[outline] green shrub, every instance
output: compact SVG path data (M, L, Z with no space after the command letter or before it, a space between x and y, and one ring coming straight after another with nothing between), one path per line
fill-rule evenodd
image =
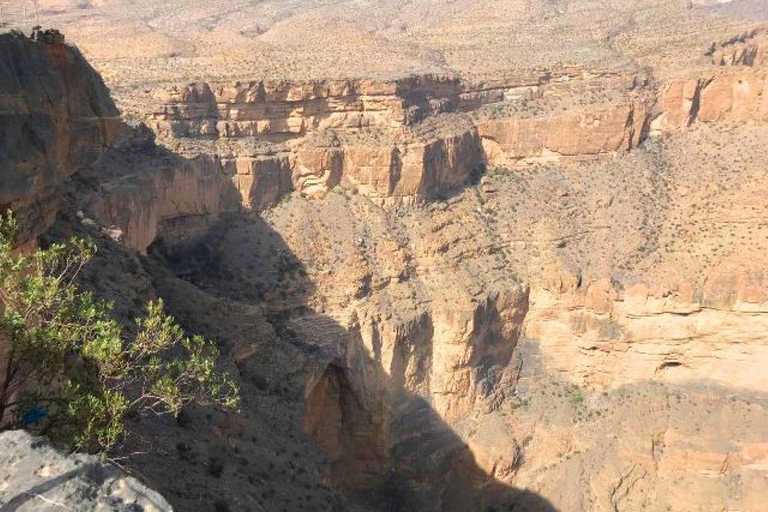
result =
M216 347L199 336L187 337L172 317L167 315L160 300L148 303L145 316L136 320L138 334L130 339L111 316L112 306L78 287L78 275L94 254L95 246L87 241L75 238L26 255L13 253L16 222L10 213L0 216L0 340L2 368L0 372L0 431L33 424L44 434L69 448L90 451L110 451L126 434L125 416L178 414L183 406L192 402L234 409L239 402L239 388L229 376L215 369L218 356ZM38 415L30 418L30 411Z
M570 401L575 405L579 405L584 402L585 398L581 390L577 386L573 386L568 389L567 395Z

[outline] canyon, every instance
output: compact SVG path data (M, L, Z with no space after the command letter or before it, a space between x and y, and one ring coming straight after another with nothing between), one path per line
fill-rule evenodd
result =
M238 415L192 408L177 419L132 419L136 435L125 442L131 471L178 510L585 511L768 511L768 373L768 157L762 149L768 141L768 29L754 18L720 14L727 7L759 14L745 1L715 6L646 2L599 43L600 61L531 63L518 56L504 69L484 53L449 53L444 40L430 40L461 73L424 65L403 77L366 71L365 78L274 77L254 64L250 78L219 70L208 79L180 82L171 70L153 83L137 69L129 86L122 82L124 63L91 38L97 24L72 29L116 96L76 48L44 36L0 35L0 206L13 209L21 221L21 249L79 234L93 238L100 250L83 275L83 286L114 303L117 317L128 321L147 297L162 297L184 328L217 340L227 366L238 375L245 400ZM563 8L553 26L583 23L584 12L566 2L530 3L535 11ZM679 29L679 39L657 48L646 43L658 26ZM99 8L105 17L118 8L106 3L52 13L67 28L68 16ZM286 34L279 20L259 33L258 41ZM147 62L148 70L177 58L161 52ZM700 34L683 28L693 15L702 23ZM530 59L544 59L557 36ZM318 13L298 11L297 26ZM167 37L158 29L132 37Z

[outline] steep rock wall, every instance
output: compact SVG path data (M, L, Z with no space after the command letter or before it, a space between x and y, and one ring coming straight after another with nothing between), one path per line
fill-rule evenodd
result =
M195 83L189 85L156 90L154 96L158 109L147 116L147 124L162 137L223 138L259 137L266 140L294 138L330 129L342 132L355 132L371 128L384 131L417 123L427 117L441 113L475 109L482 105L501 101L523 88L537 88L548 83L575 77L578 73L565 71L555 77L548 73L533 73L528 76L518 76L495 83L467 84L454 77L434 75L417 75L395 80L378 80L256 81L247 83L221 84Z
M230 151L199 152L189 158L157 147L152 133L142 126L132 127L123 123L104 83L76 48L50 39L35 40L20 34L0 34L0 208L14 210L20 225L19 244L34 243L36 237L49 227L58 212L65 190L82 197L86 212L132 249L144 252L151 243L162 236L172 244L191 236L203 234L219 214L246 209L258 210L277 201L292 189L289 155L283 152L264 152L245 155ZM96 187L97 194L76 185L63 187L77 173Z
M309 141L298 150L293 163L295 188L307 197L320 197L339 184L346 189L354 190L384 205L392 204L412 203L419 199L429 198L464 184L472 173L481 167L484 159L480 139L476 129L470 127L463 131L425 141L372 145L359 140L340 144L336 138L329 144Z
M768 32L756 29L737 36L727 41L713 44L708 54L711 58L714 65L723 66L763 66L768 64Z
M479 125L478 129L483 141L488 163L501 166L532 162L557 162L563 159L581 159L634 149L647 135L647 124L652 104L648 102L637 102L624 105L613 106L603 110L533 118L491 120Z
M0 209L10 208L17 212L25 241L33 239L50 225L57 210L58 199L56 194L61 184L76 172L86 169L108 148L118 135L119 114L102 80L75 48L64 44L39 42L17 34L0 34L0 171L3 175L0 190Z
M384 205L407 203L447 193L485 165L514 165L533 161L584 158L630 149L645 135L651 103L642 79L632 74L611 73L593 74L577 69L565 69L558 73L543 73L505 77L495 81L471 83L449 77L417 76L394 81L348 80L301 82L260 82L213 85L202 83L156 91L155 98L160 107L147 117L147 124L164 140L198 149L201 141L255 141L261 144L284 144L289 151L294 188L307 197L321 196L337 185L355 190ZM619 96L609 101L594 98L576 114L554 112L583 94L588 96L598 90L608 90L607 97ZM237 157L247 159L259 152L244 146ZM512 112L496 112L499 105L513 106Z
M288 156L280 153L261 154L249 157L235 157L231 153L213 154L199 154L187 157L157 146L154 142L154 135L143 126L133 131L132 137L122 144L113 146L83 177L96 183L95 190L85 194L82 200L85 212L129 248L144 254L152 243L161 239L168 245L190 244L204 236L222 215L247 210L259 211L270 204L274 204L291 191L292 187Z
M768 346L765 335L768 324L768 297L765 285L751 281L745 276L729 276L729 281L713 280L708 289L699 290L686 283L680 283L669 289L639 283L624 290L617 290L608 279L579 284L576 277L562 275L532 289L531 308L524 327L525 335L539 340L546 363L556 370L566 373L576 383L599 389L612 388L649 380L672 382L709 381L736 388L760 392L768 388L768 380L761 369L768 361ZM729 290L725 296L717 290Z
M753 31L713 45L707 53L715 66L694 78L674 78L656 85L646 74L563 68L557 72L536 72L501 77L493 81L473 82L445 76L424 75L389 81L363 80L273 81L227 84L200 83L155 91L155 110L147 116L147 122L162 140L194 146L200 141L255 141L261 144L279 144L288 155L294 189L306 197L320 197L336 186L353 189L384 205L401 204L446 194L484 165L514 167L530 164L583 160L633 149L648 137L683 129L696 122L763 120L768 114L765 68L765 32ZM245 146L235 159L255 159L261 150L249 151Z
M103 226L112 226L118 230L115 236L129 248L145 253L149 246L161 237L171 245L186 242L203 236L221 213L237 211L240 207L240 200L230 181L220 172L217 162L201 157L159 172L134 176L126 180L104 183L88 207L88 212Z
M651 125L651 130L654 135L685 128L697 122L768 120L768 74L764 68L746 68L724 72L701 78L673 81L662 88Z

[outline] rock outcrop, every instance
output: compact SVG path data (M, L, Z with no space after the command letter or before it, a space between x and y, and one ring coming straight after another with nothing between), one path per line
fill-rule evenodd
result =
M2 203L18 212L29 239L45 229L55 214L60 184L75 172L87 170L102 190L92 198L88 213L117 233L128 246L143 252L160 236L174 242L204 231L219 214L247 210L260 211L293 191L307 197L322 197L335 187L353 190L387 207L442 196L473 179L483 167L519 167L533 164L577 161L632 150L648 137L686 128L696 122L760 120L768 115L765 72L756 60L748 70L743 64L705 78L672 81L660 89L658 100L646 79L638 74L590 73L571 68L561 72L510 76L496 81L471 83L444 76L425 76L391 81L351 80L304 82L268 81L210 86L204 83L156 92L162 111L147 115L147 122L169 150L157 148L148 133L120 124L106 88L72 47L4 35L22 58L5 61L10 74L31 76L47 62L59 88L48 104L22 99L18 83L5 84L6 122L10 142L30 129L41 146L29 150L21 162L20 145L10 144L4 155L17 174L4 188ZM34 88L25 88L30 98L41 97ZM137 158L149 148L154 156Z
M683 80L674 80L661 91L651 126L652 133L656 135L670 131L686 128L697 122L735 121L740 122L752 120L765 121L768 117L768 74L764 68L741 69L715 73L707 77Z
M532 293L535 305L526 320L525 335L540 340L542 353L549 367L568 374L575 384L599 389L614 388L644 381L670 382L711 381L736 389L761 392L768 388L768 381L761 370L768 358L768 347L765 333L768 326L768 298L764 284L731 282L727 284L731 297L718 297L716 289L695 291L690 283L676 283L673 289L651 289L641 282L625 290L618 290L608 279L580 284L575 276L561 277L538 288ZM714 288L719 288L725 283L714 281Z
M0 508L10 511L55 510L88 510L96 512L126 512L140 510L148 512L172 512L173 509L161 495L145 486L116 466L104 462L100 457L83 455L65 455L53 448L46 439L33 437L24 431L7 431L0 434Z
M200 83L156 91L157 112L147 115L146 122L165 143L198 151L207 146L199 141L256 140L262 144L279 143L288 153L294 188L307 197L320 197L337 185L360 192L382 205L405 204L445 194L467 181L485 165L504 165L594 157L632 149L646 136L652 102L640 76L618 73L588 73L575 68L559 72L511 76L493 81L473 83L449 77L427 75L392 81L356 80L300 82L272 81L215 85ZM241 143L235 157L237 169L247 169L249 161L259 161L259 152ZM576 114L557 112L576 101L575 94L585 94L589 99ZM594 101L600 91L607 91L604 98Z
M17 213L26 241L32 240L50 225L57 210L61 185L68 178L91 165L116 139L119 125L118 112L101 78L90 66L76 48L42 38L36 42L19 34L0 34L0 168L3 174L0 189L0 209L12 209Z
M479 128L488 162L492 165L504 167L515 166L521 163L556 163L567 159L575 160L616 153L633 149L648 136L649 114L653 103L646 101L613 106L600 110L542 117L493 120L482 123Z
M441 196L467 182L483 167L515 167L583 160L632 150L647 138L686 128L697 122L764 120L768 114L766 76L756 49L754 58L734 57L732 68L708 71L703 77L663 81L657 89L643 74L590 73L576 69L553 74L509 76L494 82L471 83L448 77L426 76L396 81L373 81L257 82L229 85L194 84L156 92L158 111L146 116L148 125L157 132L162 143L194 153L226 155L237 169L238 181L256 181L266 173L269 181L290 168L293 189L307 197L321 197L337 185L363 194L382 205L411 204L419 200ZM734 41L760 38L757 33Z
M126 318L149 296L162 295L186 327L218 340L247 391L243 415L191 414L177 423L137 422L136 428L163 449L137 464L190 511L202 501L259 510L276 503L291 511L307 504L329 511L339 488L367 510L463 511L495 508L509 496L525 510L550 511L552 506L520 487L541 493L564 511L695 510L702 507L760 510L766 460L764 437L768 315L766 287L765 157L753 149L767 143L765 73L750 36L719 48L739 48L693 78L655 82L644 73L573 69L473 82L433 75L398 80L282 81L179 87L157 92L161 106L145 116L151 130L118 124L98 79L86 87L66 76L89 76L90 70L51 63L64 91L91 104L81 117L68 101L34 115L16 100L5 128L30 146L34 164L14 155L8 172L8 205L46 221L24 228L28 239L47 227L56 211L55 192L65 190L67 202L57 230L80 229L101 240L99 271L85 277L86 285L119 304ZM22 47L29 59L80 58L70 47L5 36L11 48ZM32 121L40 119L66 134L38 141ZM179 464L185 478L166 479ZM224 499L220 477L225 470L229 475ZM32 131L17 133L16 116ZM71 137L83 129L91 145Z
M764 30L755 29L720 43L713 43L708 55L711 56L713 65L726 66L765 66L768 62L768 33Z

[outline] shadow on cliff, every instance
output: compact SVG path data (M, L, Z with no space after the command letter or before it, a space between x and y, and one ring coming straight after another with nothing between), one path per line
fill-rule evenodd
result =
M378 355L370 356L354 323L345 327L329 316L316 311L311 300L316 288L303 265L279 234L256 214L241 214L213 229L211 236L196 246L177 248L160 238L150 249L150 257L200 289L229 303L260 307L276 333L275 344L303 351L306 369L297 382L296 398L304 401L301 427L320 449L328 462L323 479L368 509L396 512L441 512L478 511L557 512L553 505L535 493L513 488L495 479L479 467L471 450L434 409L427 399L404 388L404 377L388 374L400 370L383 368ZM202 325L193 318L205 314L177 297L167 296L166 302L177 317L191 319L196 330ZM202 326L202 333L216 338L226 346L221 330L208 331ZM244 362L239 361L242 376Z
M317 309L313 302L316 288L304 265L280 235L257 215L241 212L242 198L256 196L258 181L242 190L223 172L219 161L204 158L190 159L155 144L154 137L146 129L121 126L127 138L110 148L93 168L77 174L70 182L67 204L74 212L85 203L87 212L96 213L99 224L123 226L129 247L139 247L154 240L141 270L134 269L135 258L105 239L104 268L92 272L104 296L116 302L116 312L129 319L146 297L130 297L136 275L146 280L146 271L173 314L189 329L219 341L225 354L234 355L233 329L260 342L261 328L226 324L238 322L196 300L204 295L224 300L228 306L261 310L274 336L274 346L237 360L241 375L249 383L243 389L278 390L273 402L304 402L299 426L324 455L328 465L318 478L368 509L390 512L439 512L480 511L556 512L556 508L537 494L510 487L487 474L477 463L470 448L435 411L428 398L405 389L405 367L385 369L375 348L370 356L354 323L345 326ZM200 510L198 493L190 490L181 501L167 475L169 461L142 463L139 470L180 510ZM299 351L305 369L294 376L280 375L286 368L247 361L267 353ZM191 431L174 439L170 447L186 458L194 437ZM190 288L160 284L168 268ZM274 197L258 199L274 203L286 192L277 186ZM145 438L154 438L154 427L143 421ZM114 268L118 264L130 269L118 280ZM215 427L215 435L227 439L226 428ZM77 217L70 212L68 224L79 225ZM165 433L180 429L175 425L164 425ZM157 209L147 218L145 206ZM470 185L479 178L472 175Z
M188 158L156 144L153 135L144 127L134 127L118 121L102 155L67 181L57 228L59 237L85 228L76 212L87 211L103 226L122 226L125 245L141 249L154 240L145 270L133 254L129 254L106 237L100 242L101 267L88 272L96 293L116 302L116 314L128 320L151 292L146 280L151 279L173 313L191 329L221 342L225 354L233 354L230 320L194 300L204 294L223 299L236 306L261 310L275 336L273 352L299 351L306 369L295 378L284 375L285 383L264 384L264 367L237 360L242 376L259 389L283 393L270 403L305 401L300 427L325 455L328 473L319 477L372 509L393 512L519 511L556 512L553 506L537 494L511 488L485 473L478 465L470 449L424 398L405 389L404 368L383 369L379 355L369 356L358 330L316 310L312 303L315 287L303 264L277 232L258 216L241 213L243 197L252 198L253 209L280 199L286 192L281 178L268 198L260 194L265 184L255 181L236 184L215 158ZM153 460L140 468L161 492L175 490L167 477L169 457L165 461ZM171 268L178 277L197 286L196 295L182 296L191 290L159 285L158 269ZM180 459L191 459L192 433L179 434L168 448L177 450ZM201 494L191 489L176 509L198 511ZM153 444L154 425L139 420ZM284 367L277 365L271 369L273 381L279 381ZM214 476L216 454L210 456L210 478ZM164 433L185 428L164 423ZM215 435L226 438L225 428L216 427ZM178 492L167 493L168 500L179 500ZM287 391L290 380L296 387L294 395ZM249 334L256 339L261 335L256 327ZM254 326L238 326L244 332Z

